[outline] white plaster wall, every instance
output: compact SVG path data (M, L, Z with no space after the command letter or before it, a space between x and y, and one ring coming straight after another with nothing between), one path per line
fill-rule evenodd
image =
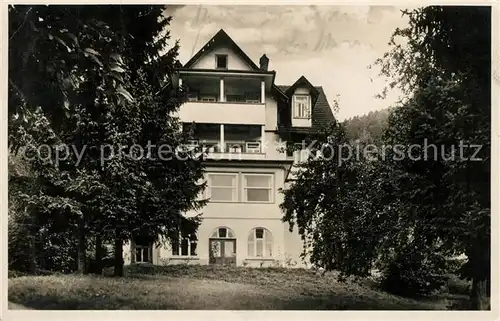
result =
M131 264L131 252L130 241L128 241L124 243L123 250L123 254L124 264L126 265Z
M281 221L282 213L279 207L283 199L278 189L284 187L284 170L279 168L257 168L247 167L243 168L231 167L207 167L207 172L221 171L228 172L263 173L274 173L274 203L233 203L211 202L202 210L203 221L198 230L198 260L172 260L170 248L164 246L160 251L160 262L167 264L179 263L192 264L207 264L209 257L209 244L208 240L212 232L219 227L226 227L232 229L236 236L236 256L237 265L258 266L271 266L275 264L272 260L249 260L247 253L247 241L249 233L255 228L259 227L268 229L272 233L273 239L273 258L283 263L286 253L298 253L297 249L288 247L296 247L295 243L288 244L286 238L287 228ZM192 212L188 216L196 215L198 213Z
M208 52L204 55L201 56L199 60L194 63L192 67L194 69L216 69L216 55L223 54L228 55L228 70L252 70L249 65L238 56L235 52L228 48L219 48L212 51Z
M287 267L305 267L299 256L302 250L302 242L296 229L291 233L288 229L288 224L281 222L282 213L278 206L283 200L282 194L278 193L278 189L284 187L284 170L280 168L224 167L218 167L208 166L207 173L220 171L229 172L260 173L274 173L274 203L231 203L211 202L202 210L203 220L197 232L198 239L197 258L172 257L170 247L167 242L162 242L160 248L153 248L153 264L209 264L209 237L217 227L226 227L232 229L236 236L236 262L238 266L275 266L277 260L282 266L287 260L293 264ZM253 229L258 227L268 229L273 237L273 261L267 258L260 260L248 257L248 235ZM130 244L126 243L124 247L125 264L130 264ZM189 212L186 216L195 216L198 212Z
M211 123L226 124L235 124L262 125L266 125L266 115L265 104L227 103L192 102L186 102L181 106L177 115L181 120L183 122Z
M276 133L272 132L265 132L265 148L264 152L265 152L266 159L273 160L286 160L287 156L286 155L286 151L282 152L279 152L278 148L280 143L279 137ZM286 141L282 141L281 143L286 147Z
M270 95L271 94L266 92L266 115L265 130L276 130L277 124L277 101Z

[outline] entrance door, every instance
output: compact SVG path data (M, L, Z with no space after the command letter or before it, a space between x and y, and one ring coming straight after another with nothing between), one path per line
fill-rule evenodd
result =
M210 255L209 262L211 264L232 265L236 265L236 239L209 239L209 251Z

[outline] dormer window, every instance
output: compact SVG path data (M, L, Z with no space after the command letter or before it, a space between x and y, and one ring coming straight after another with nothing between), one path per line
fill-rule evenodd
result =
M226 55L216 55L216 68L219 69L227 69L228 60L228 56Z
M309 95L294 95L293 98L293 117L297 119L309 119L311 116L311 100Z

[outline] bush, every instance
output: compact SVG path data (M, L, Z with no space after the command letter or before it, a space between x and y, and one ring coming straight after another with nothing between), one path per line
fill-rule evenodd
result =
M471 282L464 279L460 279L457 275L453 274L449 274L451 275L448 275L447 283L447 287L448 293L452 294L463 295L470 295L471 287Z
M414 246L408 246L395 256L394 260L388 264L382 272L382 280L381 284L383 289L393 294L410 297L426 296L434 293L444 286L447 280L446 274L446 261L443 255L435 253L426 253L419 248Z

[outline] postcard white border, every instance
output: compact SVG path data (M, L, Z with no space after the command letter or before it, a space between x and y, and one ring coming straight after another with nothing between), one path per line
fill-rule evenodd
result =
M311 4L322 5L384 5L407 6L446 5L492 5L492 57L497 58L492 60L492 137L491 184L492 204L491 208L492 262L492 291L490 311L201 311L197 310L173 311L62 311L16 310L7 310L7 238L7 131L8 35L7 4L145 4L140 1L110 1L106 2L97 0L75 1L3 1L0 9L1 31L0 95L2 104L0 110L0 167L1 179L0 210L1 244L0 315L0 319L9 321L14 320L103 320L113 318L118 318L123 321L128 320L215 320L274 320L301 321L305 319L318 320L391 320L417 320L432 319L467 320L481 318L481 321L492 320L499 320L499 242L500 176L500 150L499 146L500 134L500 95L500 7L498 1L411 1L376 1L370 0L344 1L266 1L260 0L246 1L236 0L214 1L202 1L203 5L307 5ZM179 1L174 4L196 5L201 1ZM168 4L164 1L147 1L147 3Z

